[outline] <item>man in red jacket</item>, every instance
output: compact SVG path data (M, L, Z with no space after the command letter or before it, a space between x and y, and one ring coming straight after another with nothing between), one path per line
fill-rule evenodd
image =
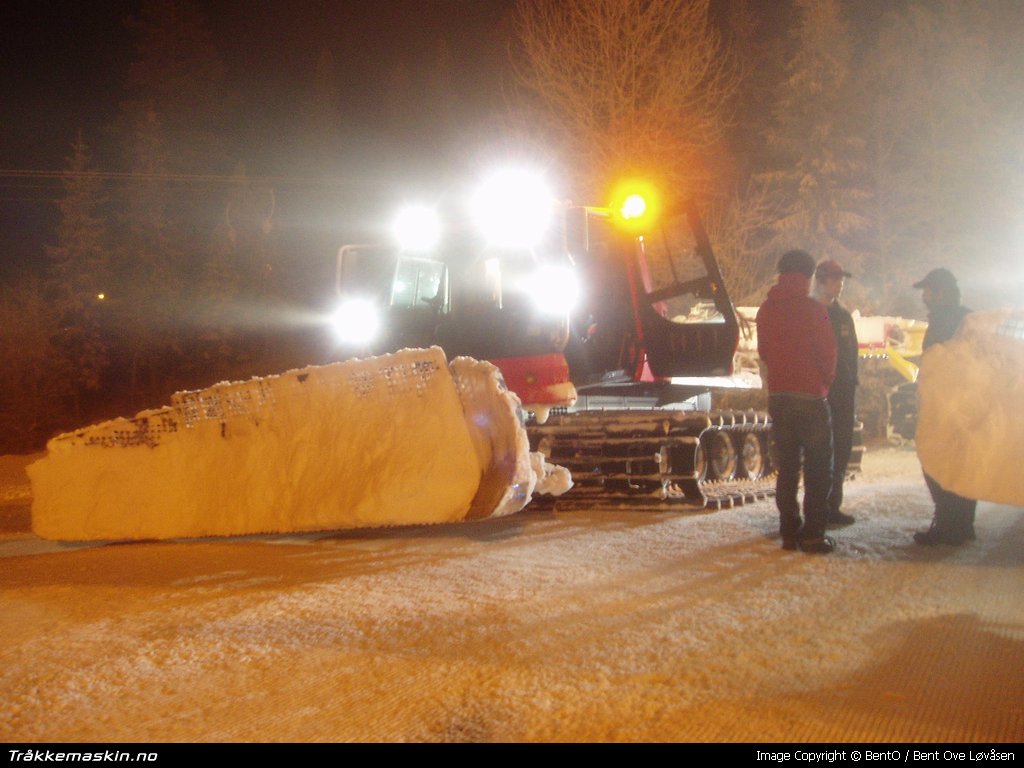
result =
M806 251L794 250L784 254L778 262L779 278L757 313L758 352L766 367L773 441L777 468L776 500L784 549L825 555L834 550L834 541L825 535L832 475L832 429L827 396L836 371L837 349L830 321L825 307L809 295L811 278L815 270L815 260ZM797 496L802 469L804 482L803 520Z

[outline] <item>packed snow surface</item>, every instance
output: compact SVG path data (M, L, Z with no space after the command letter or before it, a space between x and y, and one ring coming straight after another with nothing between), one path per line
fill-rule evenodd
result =
M1024 309L971 313L966 317L958 334L950 341L930 347L923 357L918 384L919 412L916 441L922 465L944 487L966 497L1024 506L1024 475L1018 462L1024 454L1024 420L1020 417L1024 399Z
M28 468L34 491L33 528L40 536L61 540L148 539L320 530L476 519L519 511L529 500L538 482L515 395L503 389L495 366L466 358L453 361L451 371L439 347L316 367L174 395L170 406L60 435L49 442L47 456Z
M847 484L846 508L858 522L834 533L839 549L828 557L781 551L772 502L712 513L641 512L602 508L567 511L532 505L516 515L462 523L308 534L105 545L54 543L28 533L27 457L0 457L0 741L468 741L1019 742L1024 740L1024 519L1019 508L979 504L976 541L962 548L915 546L910 535L928 525L932 509L913 448L870 448L863 461L864 476Z

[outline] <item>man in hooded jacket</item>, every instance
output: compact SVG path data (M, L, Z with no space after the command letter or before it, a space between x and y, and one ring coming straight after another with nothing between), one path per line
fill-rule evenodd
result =
M777 471L776 504L780 514L780 531L784 549L824 554L834 551L834 541L825 535L832 478L832 429L827 396L836 371L837 347L826 308L808 294L816 262L806 251L794 250L783 254L778 263L779 278L757 313L758 352L766 367L773 441ZM798 499L798 488L802 470L804 483L803 520Z

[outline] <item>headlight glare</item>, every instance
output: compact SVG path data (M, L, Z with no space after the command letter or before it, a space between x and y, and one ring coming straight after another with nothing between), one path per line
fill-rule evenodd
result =
M553 208L553 199L547 186L540 176L523 170L509 170L492 175L482 184L473 200L472 213L478 227L490 245L504 247L530 247L539 242L549 227Z
M336 337L343 346L359 347L368 345L376 339L380 331L381 322L379 309L371 300L363 298L349 298L342 301L331 317L331 323Z
M433 248L440 239L441 227L439 219L435 210L425 206L410 206L399 212L394 224L394 231L396 239L403 250L419 252L427 251Z
M546 315L565 315L572 311L579 299L579 283L571 267L559 265L545 265L537 269L530 281L531 294L538 311Z

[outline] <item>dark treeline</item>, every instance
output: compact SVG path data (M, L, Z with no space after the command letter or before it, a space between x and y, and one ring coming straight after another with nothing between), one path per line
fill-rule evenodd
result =
M103 125L71 126L60 185L36 227L45 231L45 244L4 271L0 300L0 454L39 449L50 435L82 424L164 404L171 392L330 360L329 336L318 322L331 297L334 252L342 242L364 238L406 185L456 176L495 147L548 146L566 165L586 163L586 174L568 167L566 196L589 194L584 177L603 173L606 144L686 147L678 183L699 191L728 283L738 303L756 303L770 279L778 250L794 244L841 260L858 274L847 295L862 312L921 316L909 284L934 265L958 269L968 297L977 307L1020 300L1021 279L1012 267L1020 258L1024 130L1020 48L1024 17L1016 0L791 0L697 0L683 5L707 5L721 72L690 87L718 89L695 116L692 98L638 103L638 93L626 93L639 120L604 134L570 114L519 66L527 46L515 13L540 13L548 2L466 4L439 0L414 44L395 38L415 3L381 3L382 17L331 42L325 31L305 39L292 17L264 20L282 26L280 45L315 47L286 68L282 48L241 54L222 8L183 0L144 0L124 25L131 52L111 59L109 110ZM482 33L468 37L441 16L469 12ZM652 16L678 2L615 0ZM298 3L293 13L311 16L315 5ZM654 71L667 56L655 56L642 64ZM530 113L541 101L555 116Z

